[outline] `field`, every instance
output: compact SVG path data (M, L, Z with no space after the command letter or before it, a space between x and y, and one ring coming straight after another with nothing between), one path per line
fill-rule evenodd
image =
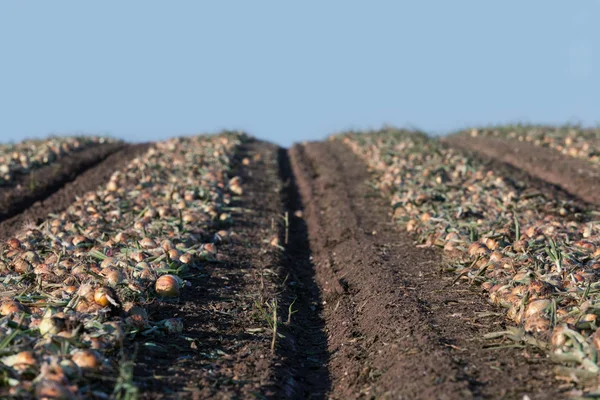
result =
M547 399L600 397L599 378L600 322L600 131L578 127L505 126L468 130L435 140L419 132L391 129L369 132L343 132L320 142L301 143L287 150L236 131L133 145L109 138L52 138L0 146L0 398L95 399L234 399L238 398L391 399Z

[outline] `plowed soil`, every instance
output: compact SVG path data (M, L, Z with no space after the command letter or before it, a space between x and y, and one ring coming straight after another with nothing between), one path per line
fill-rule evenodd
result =
M520 169L533 176L558 186L574 196L591 204L600 205L600 168L584 160L571 157L564 155L553 149L537 146L531 143L514 140L485 137L450 136L442 140L448 144L465 150L474 151L482 155L508 164L516 168Z
M504 311L491 306L478 290L453 281L456 276L444 273L442 255L437 250L420 247L391 220L389 203L370 183L371 177L365 165L338 140L296 145L289 152L269 143L249 139L239 150L231 174L241 176L244 195L235 198L228 210L234 223L218 223L209 230L229 229L235 233L230 243L218 242L218 261L204 264L184 277L189 283L179 301L150 304L151 319L182 318L184 325L183 335L139 337L125 348L124 360L135 359L135 381L145 399L181 398L202 399L266 398L319 399L383 398L388 399L524 399L552 399L565 397L546 357L530 347L492 347L482 335L505 329ZM39 222L50 213L62 211L77 197L107 181L112 173L149 148L144 145L102 145L67 157L56 165L45 167L0 193L0 240L4 241L27 222ZM463 149L476 150L507 177L525 179L534 189L599 204L593 185L597 176L582 169L581 162L536 147L534 152L524 143L503 143L489 150L490 143L452 138L448 143ZM204 242L215 241L207 232ZM276 336L272 323L276 311Z
M266 142L250 141L242 146L237 155L233 173L242 177L244 194L232 204L233 231L238 237L233 243L220 245L220 263L204 265L200 271L187 279L191 283L178 303L158 304L152 308L154 320L176 317L184 320L183 337L149 338L153 346L141 345L136 360L136 378L141 386L143 399L166 398L220 399L243 398L323 398L328 388L327 353L324 324L319 314L319 292L313 280L306 231L301 218L293 216L294 207L293 188L286 152ZM271 302L277 298L278 334L273 352L271 348L273 334L262 310L272 312L264 303ZM287 210L289 223L287 234L283 216ZM279 247L270 243L274 238L279 240ZM244 158L251 161L249 165L242 165ZM285 246L286 235L290 244Z
M124 167L128 162L148 149L148 144L129 145L117 144L103 144L68 155L60 159L57 163L46 166L28 175L19 177L16 185L0 188L0 241L6 240L10 237L25 224L30 222L39 223L50 213L57 213L67 208L76 198L106 182L114 171Z
M332 382L331 397L341 399L364 397L419 399L520 398L527 393L532 399L560 398L559 387L546 360L532 349L487 349L482 334L503 329L504 322L499 311L488 304L482 296L461 285L452 286L452 277L440 274L441 258L439 252L416 247L408 236L389 223L389 206L368 183L369 175L364 165L339 142L322 142L292 147L291 158L304 203L317 280L322 290L330 359L329 366Z

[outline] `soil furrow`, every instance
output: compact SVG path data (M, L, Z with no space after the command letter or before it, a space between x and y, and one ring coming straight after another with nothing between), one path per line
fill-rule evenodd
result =
M572 195L586 202L596 205L600 205L600 169L595 165L589 162L564 155L555 150L516 140L511 140L486 137L475 137L451 136L441 140L445 143L464 150L473 151L523 170L527 173L538 178L558 186Z
M108 180L114 171L123 167L132 159L148 149L149 144L128 145L118 144L107 144L92 147L66 156L57 163L43 167L20 179L17 185L0 189L0 240L5 240L9 238L25 224L32 222L37 224L50 213L56 213L68 207L76 198L91 190L95 189L101 184Z
M452 286L452 277L441 274L441 254L431 249L417 248L409 237L389 222L389 205L367 182L370 177L364 165L341 143L335 141L295 146L289 153L304 203L317 281L322 290L330 359L329 366L332 381L331 398L371 397L443 399L486 398L520 398L527 393L532 399L561 397L547 360L530 348L494 350L485 348L482 334L503 329L504 323L497 310L486 302L482 296L462 285Z
M329 372L327 368L329 358L324 321L321 316L322 306L322 298L315 280L306 224L302 214L302 204L291 166L287 150L280 148L278 152L280 180L284 183L281 193L282 212L287 212L289 226L281 224L279 240L285 249L280 261L286 279L280 295L280 313L284 320L291 322L283 326L285 338L281 339L277 347L279 359L275 366L276 388L276 398L325 399L331 385Z

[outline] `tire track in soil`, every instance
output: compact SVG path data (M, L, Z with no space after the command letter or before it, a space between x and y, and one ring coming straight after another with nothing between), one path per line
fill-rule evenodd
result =
M124 144L116 144L98 145L88 149L65 156L56 165L49 165L35 171L34 176L30 177L22 176L19 181L23 189L19 190L15 187L0 188L0 241L6 240L12 236L26 224L30 222L39 223L51 213L56 213L65 209L78 197L108 181L113 172L126 166L128 162L148 149L149 143L132 145ZM39 183L32 191L27 189L28 181L33 178Z
M504 315L502 311L493 307L478 293L463 285L450 286L454 276L441 274L441 254L433 249L417 248L405 232L400 232L395 224L389 223L389 204L365 182L370 178L365 166L339 141L297 145L291 149L290 156L305 207L311 249L314 259L316 279L322 291L330 357L329 368L333 385L329 397L338 399L361 398L448 399L489 398L522 398L526 393L532 399L561 398L560 391L547 360L532 348L492 350L484 348L483 334L504 329L504 319L498 316L480 318L477 313L488 312Z
M278 360L275 365L274 371L276 381L275 398L298 399L325 399L331 385L331 379L327 367L329 359L325 329L325 323L322 317L322 300L320 291L315 281L314 270L308 237L308 228L302 216L303 208L287 150L279 147L278 152L279 176L282 183L281 200L283 211L288 213L289 229L287 236L285 226L281 225L279 238L285 249L280 260L285 281L280 294L280 313L285 321L290 318L291 323L283 326L284 337L277 346ZM289 317L290 306L293 311Z
M456 135L443 138L442 143L463 150L477 153L485 158L489 158L504 163L521 170L533 177L547 182L558 187L569 194L590 204L600 205L600 168L592 163L562 154L555 150L534 145L530 143L513 140L484 137L465 137Z

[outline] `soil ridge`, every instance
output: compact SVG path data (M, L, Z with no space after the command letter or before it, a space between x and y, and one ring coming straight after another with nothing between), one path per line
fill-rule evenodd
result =
M522 170L537 178L558 186L570 194L584 201L597 206L600 205L600 168L592 163L587 161L562 154L553 149L537 146L533 144L516 140L485 137L468 137L456 135L443 138L442 142L454 147L468 151L472 151L505 163Z
M28 178L37 180L36 186L30 188L25 181L21 182L21 190L14 186L0 189L0 241L8 239L26 223L40 223L50 213L57 213L67 208L76 198L108 181L113 172L125 166L132 159L148 149L149 144L126 145L119 143L98 145L66 156L54 165L49 165L35 171L35 175Z
M501 351L486 349L482 337L485 333L504 329L503 313L489 304L481 295L464 286L452 286L452 277L440 274L442 263L440 251L415 246L411 238L389 221L389 204L366 182L371 178L366 168L351 151L338 141L329 141L294 146L289 153L304 205L316 277L322 291L330 357L329 369L332 376L331 398L394 398L427 399L515 398L527 394L532 398L560 398L551 369L546 360L532 349L505 349Z

